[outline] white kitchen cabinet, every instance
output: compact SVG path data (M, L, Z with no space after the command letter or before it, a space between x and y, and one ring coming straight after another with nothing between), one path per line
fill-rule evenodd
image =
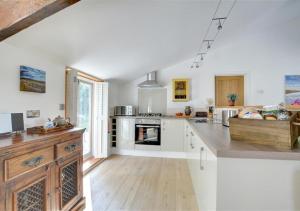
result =
M186 141L185 150L191 176L196 197L199 209L205 211L216 210L216 203L217 167L217 159L204 143L199 136L196 135L194 130L191 127L187 126L186 131Z
M134 149L135 131L135 119L131 118L118 118L117 121L117 148L120 149L132 150Z
M191 129L188 122L186 120L184 123L184 151L186 154L187 156L187 153L186 153L188 149L190 140L190 131Z
M200 138L198 138L201 146L200 147L200 152L199 157L200 155L199 176L200 183L199 187L199 191L197 197L199 209L205 211L216 210L217 200L216 202L217 190L217 159L215 156L208 148Z
M183 120L175 119L162 119L161 124L161 150L164 151L179 152L183 152L184 150L184 122Z

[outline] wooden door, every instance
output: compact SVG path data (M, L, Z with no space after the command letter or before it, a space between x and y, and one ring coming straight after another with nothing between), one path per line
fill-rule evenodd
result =
M6 196L6 210L18 211L21 210L34 210L39 211L54 210L51 207L51 175L51 169L49 166L45 166L38 169L31 171L31 172L12 180L7 183L5 188Z
M56 196L57 206L57 210L70 210L82 197L82 181L83 177L82 168L82 157L80 156L76 156L65 160L62 160L58 161L58 163L56 167L56 177L57 181L56 188L57 192Z
M233 93L238 95L238 97L235 103L235 106L244 106L244 76L216 76L215 79L215 98L216 106L219 107L224 106L228 106L228 100L227 98L228 94L232 94Z

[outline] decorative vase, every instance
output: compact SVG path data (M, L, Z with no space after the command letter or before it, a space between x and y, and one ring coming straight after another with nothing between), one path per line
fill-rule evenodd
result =
M234 106L235 105L235 101L229 100L228 101L228 105L230 106Z
M214 111L214 106L209 106L208 109L210 114L212 114Z
M190 116L192 112L192 110L191 106L186 106L184 112L185 110L185 115L188 116Z

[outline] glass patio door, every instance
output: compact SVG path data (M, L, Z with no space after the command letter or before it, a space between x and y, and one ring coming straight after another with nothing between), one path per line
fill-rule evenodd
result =
M92 150L92 125L93 97L93 84L85 81L83 80L79 80L78 93L78 126L84 128L86 128L85 132L83 135L83 153L84 159L90 158L93 155Z

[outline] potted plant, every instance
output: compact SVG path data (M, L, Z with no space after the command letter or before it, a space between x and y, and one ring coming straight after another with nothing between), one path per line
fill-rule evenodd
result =
M237 101L238 95L234 93L233 93L229 94L227 96L229 106L234 106L235 104L236 99Z

